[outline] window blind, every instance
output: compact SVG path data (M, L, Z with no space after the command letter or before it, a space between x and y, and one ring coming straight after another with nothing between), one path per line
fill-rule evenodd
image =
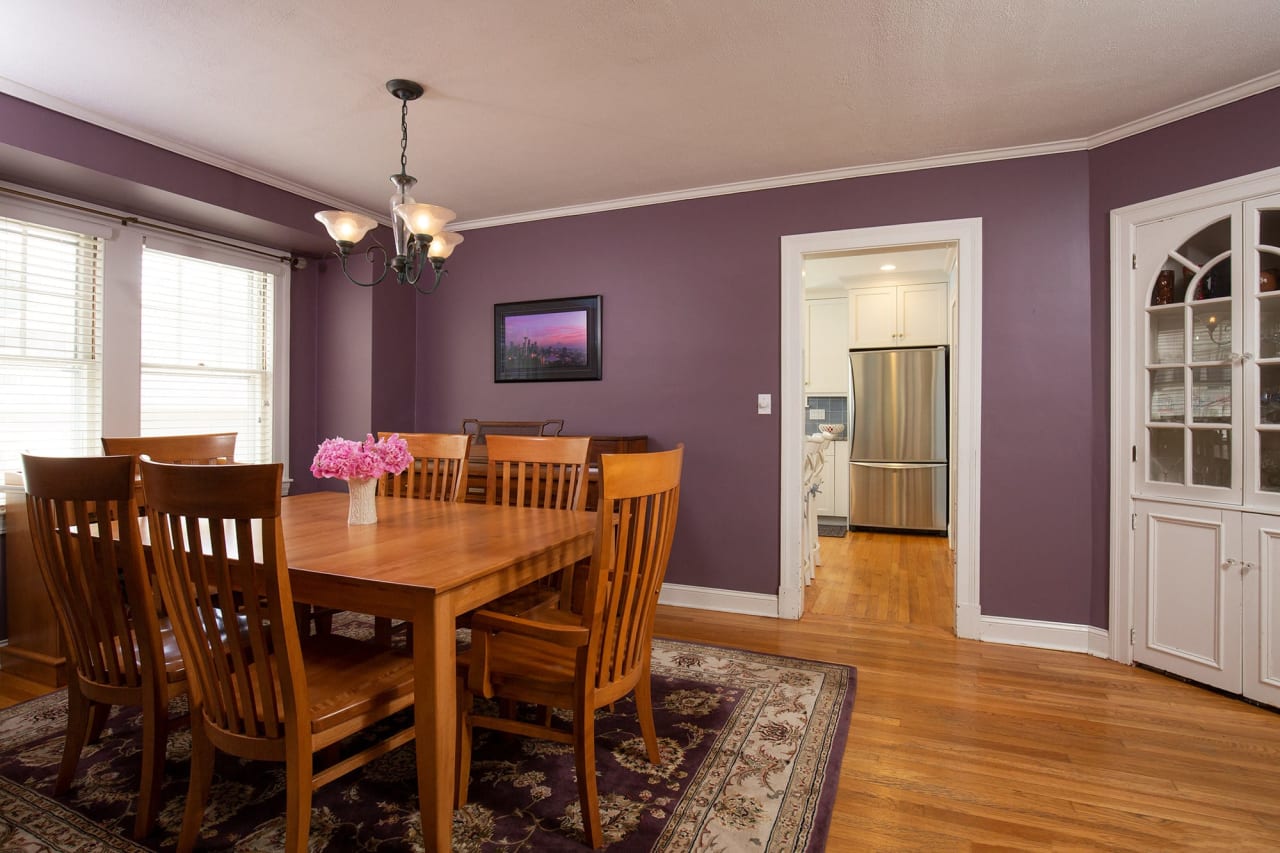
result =
M143 250L141 294L141 360L140 431L143 435L222 432L237 432L236 462L270 462L272 453L273 325L274 274L147 248Z
M0 470L19 470L23 452L57 455L90 455L99 453L102 418L102 337L103 241L97 237L0 217Z

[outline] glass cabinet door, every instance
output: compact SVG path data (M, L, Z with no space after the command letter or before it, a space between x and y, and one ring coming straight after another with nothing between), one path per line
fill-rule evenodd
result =
M1247 299L1253 317L1245 347L1249 353L1244 362L1244 388L1247 422L1250 426L1248 437L1245 499L1248 504L1280 508L1280 195L1247 201L1244 206L1245 236L1244 280Z
M1142 467L1136 481L1144 494L1238 502L1242 491L1239 441L1241 421L1241 301L1237 260L1241 217L1239 204L1228 204L1167 219L1140 227L1135 260L1137 294L1145 317L1145 334L1143 411L1138 414L1145 426L1145 442L1134 456ZM1280 304L1275 303L1276 315L1277 490L1280 495Z

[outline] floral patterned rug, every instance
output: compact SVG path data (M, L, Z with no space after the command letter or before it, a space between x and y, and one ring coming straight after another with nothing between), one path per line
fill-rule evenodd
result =
M597 765L605 840L610 851L820 851L824 846L854 697L856 672L850 667L656 639L653 658L655 716L664 762L657 768L648 763L630 699L597 712ZM157 830L140 844L130 841L139 755L140 713L135 709L116 709L99 744L85 749L72 789L60 798L51 795L66 721L65 694L59 691L0 712L0 849L28 851L166 851L174 849L186 793L190 737L185 729L169 736L163 806ZM467 806L454 814L454 851L552 851L585 849L570 746L478 730ZM310 850L383 852L421 850L413 744L409 744L318 790L313 799ZM284 766L220 756L198 850L275 851L283 845ZM339 630L361 636L370 627L353 617ZM176 701L170 713L186 710Z

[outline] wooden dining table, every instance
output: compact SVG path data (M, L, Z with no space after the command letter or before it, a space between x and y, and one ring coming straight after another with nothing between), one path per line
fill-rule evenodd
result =
M456 617L590 555L595 525L594 513L493 506L384 497L377 497L377 524L347 526L348 498L345 493L320 492L284 498L282 516L291 587L295 600L411 622L415 683L416 751L422 830L427 851L450 850L456 741Z

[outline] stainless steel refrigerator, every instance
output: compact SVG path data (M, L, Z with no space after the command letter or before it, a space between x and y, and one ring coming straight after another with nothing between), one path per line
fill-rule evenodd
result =
M889 350L854 350L850 352L850 526L928 531L946 531L948 510L947 351L946 346Z

